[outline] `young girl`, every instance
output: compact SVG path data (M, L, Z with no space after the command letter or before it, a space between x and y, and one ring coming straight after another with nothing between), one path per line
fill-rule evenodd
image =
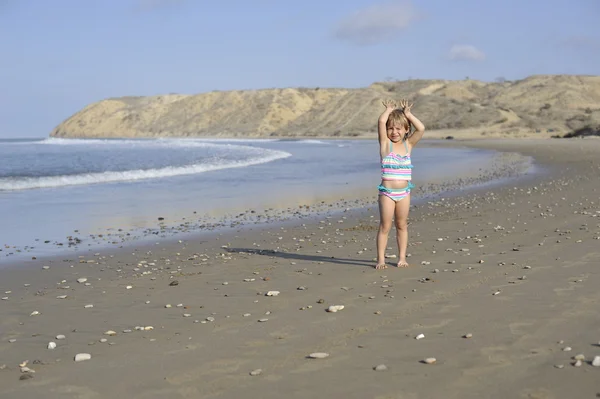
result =
M382 102L386 108L379 118L378 127L382 176L382 180L379 186L379 200L380 224L377 236L377 260L376 269L388 268L385 262L385 250L387 245L388 237L394 218L397 234L397 243L399 251L399 258L398 267L408 267L406 256L408 239L407 220L410 206L411 176L412 169L411 154L413 148L423 136L426 127L411 112L412 105L406 100L402 100L397 109L395 101L387 100ZM415 128L411 134L411 127Z

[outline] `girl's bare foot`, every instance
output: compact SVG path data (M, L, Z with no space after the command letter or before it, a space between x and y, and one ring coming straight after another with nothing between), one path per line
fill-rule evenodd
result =
M401 268L405 268L409 267L409 264L404 260L402 260L398 262L397 267Z
M378 270L387 268L387 266L384 262L382 263L377 263L377 264L374 268Z

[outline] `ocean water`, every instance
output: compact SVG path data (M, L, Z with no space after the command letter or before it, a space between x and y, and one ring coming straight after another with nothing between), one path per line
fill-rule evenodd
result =
M165 218L164 223L194 217L215 220L233 216L249 209L281 209L292 206L307 205L343 198L376 197L376 187L379 183L379 158L377 140L292 140L174 139L106 140L48 138L36 140L0 140L0 258L26 253L39 255L68 247L53 245L69 236L84 237L110 231L129 231L156 227L158 217ZM493 156L493 152L469 149L429 148L425 146L413 152L415 183L454 178L461 173L488 166Z

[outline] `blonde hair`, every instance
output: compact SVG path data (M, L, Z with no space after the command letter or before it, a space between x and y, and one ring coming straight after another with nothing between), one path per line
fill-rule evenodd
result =
M390 114L386 123L386 128L388 129L394 125L400 125L404 127L407 131L407 138L411 131L411 123L406 117L401 109L395 109Z

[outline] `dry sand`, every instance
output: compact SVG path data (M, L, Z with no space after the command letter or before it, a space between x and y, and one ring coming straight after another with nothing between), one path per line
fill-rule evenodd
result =
M191 241L88 255L84 258L31 260L14 269L0 271L0 398L313 398L594 398L600 393L599 368L590 363L600 352L600 319L597 314L600 297L600 139L559 140L463 141L457 144L519 152L533 156L546 173L514 183L486 188L416 206L411 210L409 269L373 270L374 238L378 220L374 206L315 222L222 235L202 242ZM92 359L75 363L75 355L88 352ZM314 351L330 354L324 359L307 359ZM18 364L25 362L36 373L22 372ZM344 305L343 311L325 312L330 305ZM578 354L586 356L580 367L572 366ZM388 254L396 253L392 234ZM435 364L424 364L423 359L434 357ZM265 296L268 291L281 291L278 296ZM55 350L46 349L50 341L57 343ZM385 371L374 371L378 364L387 366ZM140 332L136 327L154 327Z

